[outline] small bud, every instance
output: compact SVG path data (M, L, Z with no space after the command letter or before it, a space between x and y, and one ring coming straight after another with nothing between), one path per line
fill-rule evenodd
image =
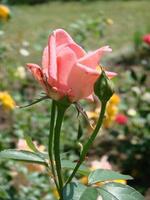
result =
M94 90L95 94L99 99L102 103L105 103L110 99L114 92L113 88L112 83L108 78L105 73L103 69L102 72L98 79L97 80L94 86Z

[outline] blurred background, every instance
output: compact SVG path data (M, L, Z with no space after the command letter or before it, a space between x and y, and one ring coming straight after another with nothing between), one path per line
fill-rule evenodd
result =
M32 62L41 65L42 49L46 46L48 37L52 30L59 28L65 29L74 39L78 43L88 51L96 49L104 45L110 45L113 51L101 61L101 65L119 74L113 81L115 85L115 93L107 105L106 115L101 132L89 152L87 160L88 165L92 168L101 168L117 170L123 173L132 175L135 179L126 183L132 186L145 195L145 200L150 200L150 88L150 18L150 0L107 0L103 1L99 0L66 0L62 1L40 0L1 0L0 3L0 150L8 148L28 149L24 139L24 133L30 135L38 147L42 151L46 151L49 128L50 108L51 106L49 101L45 101L26 109L16 109L16 105L25 105L40 97L42 89L28 72L26 68L26 63ZM45 170L40 166L26 164L0 160L0 200L53 200L57 198L57 194L55 189L53 183L49 183ZM61 149L65 156L73 161L77 159L79 155L78 130L79 121L75 110L72 106L66 114L61 136ZM82 104L91 122L94 126L97 120L100 109L98 102L91 103L83 101ZM83 133L80 129L80 141L82 144L91 133L91 129L87 123L81 117L80 122L83 129ZM78 177L82 182L86 183L86 177Z

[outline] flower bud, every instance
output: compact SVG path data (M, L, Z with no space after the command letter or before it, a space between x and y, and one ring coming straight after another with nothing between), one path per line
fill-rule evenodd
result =
M112 83L108 78L105 73L103 69L102 72L98 79L97 80L94 85L94 92L95 94L99 99L102 103L105 103L110 99L114 92L113 88Z

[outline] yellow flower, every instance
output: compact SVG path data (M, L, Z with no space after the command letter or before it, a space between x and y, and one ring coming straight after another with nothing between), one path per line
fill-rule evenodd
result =
M114 120L115 120L116 116L118 112L118 106L120 102L120 98L119 95L115 94L113 94L113 95L109 101L106 108L106 114L105 112L106 118L104 120L103 125L105 128L109 128ZM99 116L100 110L99 108L96 108L92 111L88 111L86 112L89 119L93 121L90 122L92 122L92 126L94 126ZM99 68L97 69L102 69L98 66Z
M113 95L109 101L109 103L117 105L120 103L120 98L117 94L113 94Z
M10 15L10 11L8 7L4 5L0 4L0 19L8 19Z
M105 128L109 128L112 124L115 119L116 116L118 112L118 106L120 102L120 97L116 94L114 94L109 101L106 108L106 118L104 120L103 124Z
M8 92L0 92L0 103L5 109L12 110L15 108L15 103L11 96L10 96Z
M118 107L116 105L108 104L107 109L107 115L110 116L115 116L116 115L118 111Z

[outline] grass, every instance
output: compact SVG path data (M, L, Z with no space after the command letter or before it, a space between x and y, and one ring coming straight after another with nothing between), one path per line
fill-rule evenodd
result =
M45 45L47 41L47 37L50 31L56 28L64 28L68 30L69 25L79 19L84 15L88 18L95 17L101 11L105 17L111 18L115 23L111 26L107 27L105 33L105 37L101 39L88 38L87 42L89 49L97 48L105 44L109 44L113 49L114 51L128 43L132 42L134 32L139 30L145 32L150 28L149 22L150 16L150 2L145 0L141 1L136 1L113 1L107 2L103 1L99 1L88 3L81 3L73 2L67 3L55 2L47 4L33 6L16 6L12 7L12 19L4 27L5 34L2 38L2 42L7 48L7 53L6 58L0 63L0 69L2 65L25 65L26 62L40 62L42 49ZM25 58L19 54L19 50L21 47L23 41L28 41L30 44L29 48L30 52L30 56Z

